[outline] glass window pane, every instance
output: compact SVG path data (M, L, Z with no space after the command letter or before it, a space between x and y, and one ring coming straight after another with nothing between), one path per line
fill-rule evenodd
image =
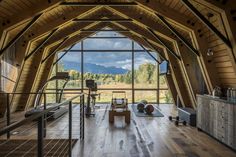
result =
M97 93L100 93L100 100L99 97L96 99L96 102L99 103L111 103L112 95L112 90L98 90ZM126 98L128 99L128 103L132 103L132 91L130 90L124 90L126 93Z
M73 46L71 50L81 50L81 42L77 43L77 44Z
M137 103L141 101L142 100L146 100L150 103L156 103L157 101L157 91L138 91L136 89L134 94L135 96L135 103Z
M163 74L162 76L159 77L160 81L160 89L168 89L168 86L166 78Z
M111 31L101 31L99 32L98 32L95 34L90 37L124 37L124 36L117 32Z
M45 90L46 93L49 93L47 94L46 95L46 104L51 103L55 103L56 101L56 94L53 93L56 93L56 90ZM42 95L42 102L44 102L44 98Z
M99 39L99 42L97 39L87 38L89 39L85 39L83 44L84 48L84 50L131 50L132 48L132 44L131 40L125 38L121 39L120 38L108 39Z
M171 94L169 90L160 90L160 95L159 99L160 103L173 103L173 99Z
M130 52L125 52L121 53L113 52L108 53L106 52L85 52L84 55L84 84L86 79L93 79L97 82L98 88L131 88L132 78L131 70L132 62L132 53Z
M81 52L79 52L73 53L69 52L59 61L57 67L58 65L58 72L69 72L70 77L70 81L67 83L66 88L66 89L73 88L81 88ZM59 83L59 88L63 85L64 81L58 81ZM62 52L57 54L59 58L62 54L65 54Z
M69 89L68 91L68 89L64 92L66 93L62 95L62 101L68 100L69 99L79 94L80 92L81 94L81 90L80 89L76 90L71 90ZM80 98L79 97L75 99L74 98L73 103L80 103ZM85 100L86 102L86 99Z
M157 88L157 76L158 78L157 69L157 63L148 53L144 52L135 52L134 57L134 83L135 81L134 86L136 88ZM155 57L157 56L156 53L152 52L151 54Z
M138 43L134 42L134 50L143 50L143 49Z

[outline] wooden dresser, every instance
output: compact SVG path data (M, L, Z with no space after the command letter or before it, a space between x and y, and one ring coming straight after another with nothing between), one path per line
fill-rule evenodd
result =
M236 103L230 102L222 99L214 98L210 96L204 95L197 95L197 126L198 128L214 137L223 143L236 150Z

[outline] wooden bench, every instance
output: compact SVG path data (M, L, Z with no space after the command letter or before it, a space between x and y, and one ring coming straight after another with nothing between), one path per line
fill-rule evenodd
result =
M114 123L114 117L117 116L125 116L125 121L128 125L130 122L130 111L129 110L119 111L114 110L110 110L109 113L109 121L110 123Z

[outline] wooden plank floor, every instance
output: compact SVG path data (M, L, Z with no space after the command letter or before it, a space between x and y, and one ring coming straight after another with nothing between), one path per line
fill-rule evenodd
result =
M166 115L163 118L159 117L152 118L136 117L133 112L130 126L124 123L124 118L116 117L114 125L108 123L108 115L104 109L99 109L96 118L91 118L86 120L86 128L85 141L81 143L77 143L73 152L75 156L94 157L164 157L219 157L223 156L232 157L236 156L234 152L202 132L198 132L196 128L183 126L177 127L168 120L168 115L172 115L176 114L176 109L174 109L172 105L161 105L162 112Z
M73 156L86 157L236 157L236 153L207 135L205 133L197 131L197 129L189 126L181 126L177 127L168 120L168 115L176 115L176 109L171 105L159 105L165 117L156 117L152 118L148 117L136 117L132 112L130 125L126 125L123 117L115 117L115 124L109 124L108 119L108 113L109 105L103 104L105 105L100 105L100 109L97 109L96 116L85 119L85 140L80 142L78 140L73 149ZM68 115L66 115L55 121L48 122L47 139L59 138L68 138ZM33 139L37 137L36 134L37 132L33 124L29 124L23 128L16 129L19 134L12 136L12 139ZM74 106L73 113L73 138L79 138L79 106ZM25 131L26 127L28 131Z

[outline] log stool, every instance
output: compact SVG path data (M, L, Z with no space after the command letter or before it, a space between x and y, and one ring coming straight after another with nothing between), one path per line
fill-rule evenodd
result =
M128 125L130 122L130 111L129 110L119 111L114 110L110 110L109 113L109 121L110 123L114 123L114 117L117 116L125 116L125 121Z

